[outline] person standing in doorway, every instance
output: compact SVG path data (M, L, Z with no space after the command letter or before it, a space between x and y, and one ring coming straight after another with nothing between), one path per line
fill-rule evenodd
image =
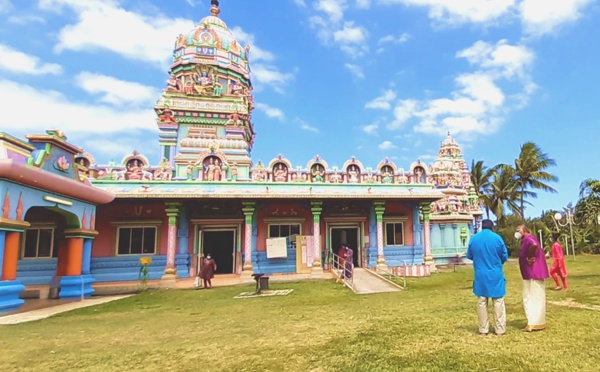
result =
M470 239L466 256L473 262L474 273L473 292L478 298L478 303L477 312L479 324L478 334L483 336L488 335L489 331L488 305L490 297L492 299L495 334L500 336L506 334L506 312L504 298L506 294L506 279L503 272L503 264L508 260L508 252L505 244L502 238L492 230L494 226L491 220L487 219L482 221L482 230Z
M203 285L206 290L212 287L211 279L214 277L214 274L217 269L217 266L215 261L209 253L204 259L202 264L200 277L203 281Z
M550 274L554 280L556 285L555 290L560 290L562 289L567 290L568 288L566 280L567 274L564 256L563 249L559 242L559 233L554 233L552 237L553 241L552 250L553 263L550 269ZM562 282L562 288L559 282L558 278L559 276Z
M349 279L352 277L353 259L353 250L347 245L345 245L344 258L344 274L345 278Z
M516 228L515 238L521 241L519 257L519 264L521 273L523 280L523 304L527 319L527 326L522 330L526 332L540 331L545 329L546 297L544 282L549 276L548 267L545 260L545 256L537 239L531 234L529 229L525 225L521 225Z

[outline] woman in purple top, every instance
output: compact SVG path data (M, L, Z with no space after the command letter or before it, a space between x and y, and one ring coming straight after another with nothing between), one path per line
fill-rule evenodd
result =
M528 332L545 330L546 297L545 292L544 280L549 277L548 267L547 267L544 253L537 239L530 232L526 226L521 225L516 228L515 238L521 240L519 259L519 264L521 273L523 280L523 303L528 323L523 331Z

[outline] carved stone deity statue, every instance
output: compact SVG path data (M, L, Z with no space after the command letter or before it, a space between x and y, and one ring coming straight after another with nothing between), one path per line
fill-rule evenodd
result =
M312 181L315 182L323 182L324 180L325 171L323 167L319 165L315 165L312 170Z
M351 165L348 169L348 176L347 174L348 179L348 183L358 183L359 181L359 177L358 179L359 174L359 170L357 166L353 165Z
M288 178L288 174L287 169L286 167L285 169L281 163L274 169L273 173L273 177L275 182L287 182Z
M139 180L143 179L143 170L141 164L139 160L135 159L128 162L126 167L127 169L125 172L125 179L128 180Z

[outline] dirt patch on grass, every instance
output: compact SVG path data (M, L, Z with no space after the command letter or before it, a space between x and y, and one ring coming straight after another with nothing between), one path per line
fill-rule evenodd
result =
M568 298L568 299L561 301L550 301L550 303L554 305L568 307L584 309L596 311L600 311L600 306L596 305L585 305L577 302L573 299L572 298Z

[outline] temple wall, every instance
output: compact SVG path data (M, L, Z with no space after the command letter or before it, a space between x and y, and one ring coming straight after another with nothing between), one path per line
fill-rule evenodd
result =
M443 265L455 260L457 255L466 254L469 239L472 233L469 224L465 222L448 222L444 221L444 223L435 222L431 224L431 234L432 254L436 264Z

